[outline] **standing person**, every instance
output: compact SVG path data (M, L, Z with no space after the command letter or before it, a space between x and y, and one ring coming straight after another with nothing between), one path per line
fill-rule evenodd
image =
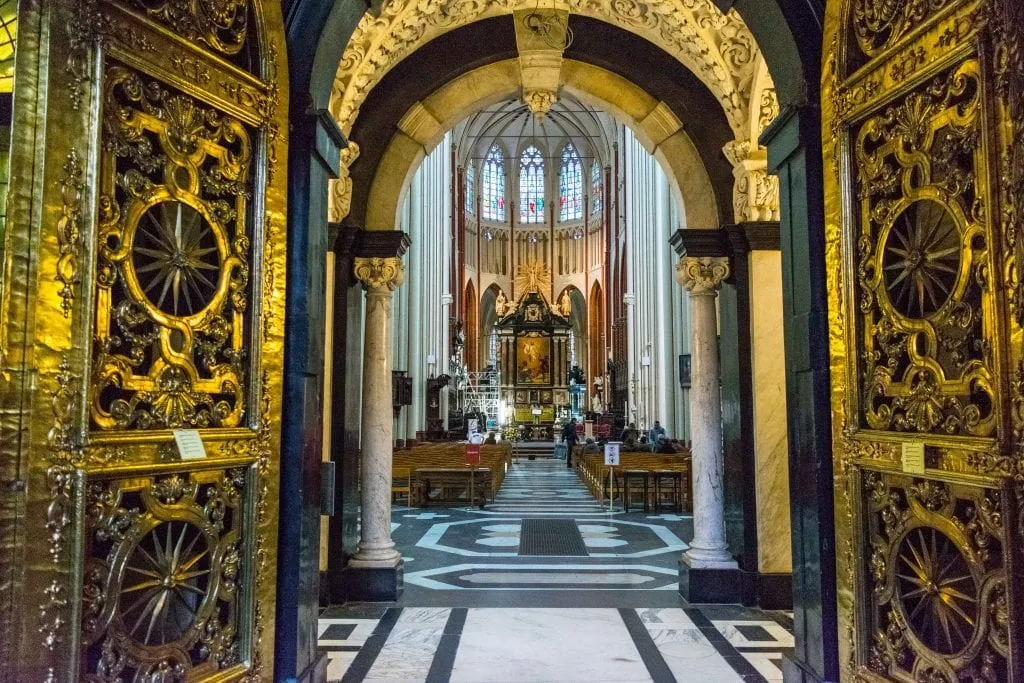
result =
M567 452L566 456L567 468L571 468L572 462L572 455L573 449L577 442L577 432L576 427L577 423L575 418L572 418L568 424L563 429L562 435L563 441L567 447Z
M655 420L652 427L649 431L648 436L648 443L653 444L657 444L660 437L666 437L666 430L661 426L659 421Z

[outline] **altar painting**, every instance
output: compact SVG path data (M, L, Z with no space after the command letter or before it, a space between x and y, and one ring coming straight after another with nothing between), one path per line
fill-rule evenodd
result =
M516 342L517 376L517 385L551 385L551 346L549 337L517 337Z

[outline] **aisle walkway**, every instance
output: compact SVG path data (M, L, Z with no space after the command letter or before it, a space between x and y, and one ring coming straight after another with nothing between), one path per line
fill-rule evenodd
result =
M493 512L527 515L585 515L603 513L602 508L572 470L567 468L564 460L548 459L529 460L521 459L508 473L494 503L487 508Z
M511 467L498 498L484 509L393 509L393 537L405 560L405 591L399 604L348 605L324 611L320 621L320 646L330 651L329 679L349 681L430 681L564 683L579 681L691 681L703 683L781 680L781 655L792 646L791 616L730 606L687 606L677 595L678 559L693 531L689 515L606 512L561 460L523 460Z

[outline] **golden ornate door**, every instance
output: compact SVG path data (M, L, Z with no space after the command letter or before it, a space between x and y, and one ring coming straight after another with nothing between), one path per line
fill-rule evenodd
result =
M9 630L4 639L7 672L20 680L152 680L257 678L272 675L278 470L283 350L287 73L280 3L260 0L59 0L21 3L14 103L14 141L2 288L2 412L0 465L17 474L22 495L3 511L6 576L18 577L4 588Z
M1024 681L1024 582L1022 578L1024 475L1024 367L1022 363L1024 300L1017 262L1024 243L1024 106L1021 4L1016 0L829 0L822 101L826 191L830 339L841 661L845 679L921 681Z

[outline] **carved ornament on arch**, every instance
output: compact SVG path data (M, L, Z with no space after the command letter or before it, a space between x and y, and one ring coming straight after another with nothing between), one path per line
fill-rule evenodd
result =
M625 0L610 3L603 0L555 0L552 9L566 11L609 23L642 37L673 55L705 84L721 104L736 135L742 134L749 117L751 94L759 60L759 51L753 36L735 9L724 14L709 0ZM335 80L330 108L346 135L350 133L361 106L370 91L388 71L421 46L444 33L473 22L534 6L527 0L391 0L376 17L369 12L363 16L344 51Z
M728 160L733 166L734 179L733 196L733 205L736 222L778 221L780 217L779 185L778 178L767 173L767 151L753 142L736 140L728 143L723 147L723 152Z

